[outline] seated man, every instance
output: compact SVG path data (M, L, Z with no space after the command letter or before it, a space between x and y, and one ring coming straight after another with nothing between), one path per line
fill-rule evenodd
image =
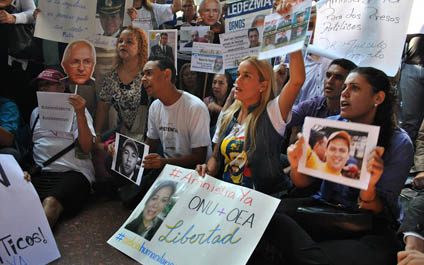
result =
M85 107L85 101L80 95L71 95L68 102L73 106L74 110L72 127L70 132L64 132L42 129L40 126L40 121L38 117L38 108L35 108L31 116L30 127L34 128L32 137L34 145L33 150L33 158L36 164L40 167L46 161L75 142L75 147L50 164L42 168L41 173L32 176L32 182L40 198L50 226L53 227L62 212L73 213L80 209L87 198L90 192L91 185L94 181L94 169L91 161L85 154L90 152L94 142L95 135L91 117ZM65 92L65 87L59 80L64 77L61 73L55 70L47 69L40 73L36 79L39 91L48 92Z
M19 163L22 157L15 145L16 135L18 131L20 123L20 116L18 108L16 104L12 101L4 97L0 97L0 154L12 154Z
M184 91L177 90L175 86L176 71L173 62L166 58L157 58L151 57L144 67L144 75L142 81L148 95L157 99L151 105L149 111L147 136L146 143L150 146L149 150L150 154L146 156L143 162L144 169L160 169L168 164L194 169L197 164L205 162L207 154L211 154L209 127L210 120L208 111L205 104L198 98ZM142 182L142 186L146 184L149 188L156 177L149 179L144 176ZM163 156L155 153L160 143L162 146Z

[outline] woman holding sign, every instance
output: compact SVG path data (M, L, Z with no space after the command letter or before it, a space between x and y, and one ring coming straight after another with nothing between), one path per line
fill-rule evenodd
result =
M378 141L379 147L374 148L366 162L367 170L371 175L367 190L361 190L323 180L320 195L320 199L352 209L361 209L371 211L374 215L373 226L369 232L358 233L348 239L333 234L330 242L329 235L320 233L309 234L304 231L310 231L311 227L302 227L301 223L285 228L285 232L303 238L293 245L293 249L300 249L310 244L319 237L321 242L317 245L334 264L393 264L396 260L396 255L398 244L394 230L400 217L400 209L398 197L405 181L413 160L413 146L407 134L397 126L393 111L394 98L389 79L382 71L369 67L360 67L351 71L345 82L346 86L341 95L341 114L329 118L332 119L341 120L380 126L380 133ZM296 187L308 187L312 182L312 178L297 171L299 160L302 155L302 148L305 143L304 139L301 135L296 143L288 148L288 156L292 169L291 178ZM294 251L293 260L302 259L303 253Z
M196 167L199 174L203 176L207 174L217 177L229 182L258 190L267 194L275 194L287 189L287 179L283 174L282 164L280 160L281 146L286 124L290 114L292 105L305 79L305 72L301 51L290 54L290 78L279 95L274 96L276 82L272 67L267 60L259 60L255 57L245 57L239 65L238 76L235 83L234 102L222 115L217 124L217 129L212 141L216 143L213 154L207 163Z
M138 216L125 226L126 229L131 231L141 236L150 241L162 223L162 219L158 217L169 203L171 201L172 197L176 190L176 183L172 181L164 181L159 184L152 192L146 201L145 206L143 210Z

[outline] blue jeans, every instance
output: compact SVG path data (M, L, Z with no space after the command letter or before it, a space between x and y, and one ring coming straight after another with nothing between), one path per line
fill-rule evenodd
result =
M411 138L414 143L417 137L420 126L424 116L424 105L422 101L424 97L424 67L419 65L404 64L402 68L401 77L399 85L400 92L401 94L402 106L401 110L402 126Z

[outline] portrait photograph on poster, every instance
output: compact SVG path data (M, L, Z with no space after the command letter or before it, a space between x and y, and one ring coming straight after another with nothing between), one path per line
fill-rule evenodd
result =
M140 185L144 169L141 165L144 158L148 153L149 146L118 133L117 132L115 140L115 153L113 158L112 167L111 169L126 178L138 185Z
M180 52L186 52L190 53L192 51L193 43L196 42L201 42L208 43L213 41L213 31L210 31L210 27L208 26L198 26L194 27L181 27L180 32L180 38L179 42Z
M159 58L163 57L167 57L171 59L175 64L176 69L177 67L177 40L178 36L177 34L177 30L148 30L148 56L159 57Z
M139 204L128 219L128 223L124 224L124 228L140 236L149 241L151 240L161 225L176 203L178 198L178 183L171 180L160 180L149 191L142 203Z
M377 143L379 131L379 126L368 125L324 119L307 117L304 124L303 130L303 134L305 141L303 148L303 154L299 163L298 171L305 174L356 188L367 189L370 176L366 169L366 162L369 154Z

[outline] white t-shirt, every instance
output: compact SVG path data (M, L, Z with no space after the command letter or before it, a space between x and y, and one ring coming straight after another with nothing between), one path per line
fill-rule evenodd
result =
M147 136L152 139L160 139L163 149L165 158L175 158L185 156L192 153L192 148L204 147L208 147L208 154L211 154L211 144L209 130L210 120L209 113L204 103L198 98L186 92L179 91L183 93L178 100L170 106L166 106L159 100L155 100L151 105L149 111Z
M40 120L38 120L33 132L33 157L36 164L40 165L61 151L75 141L78 137L78 128L76 115L74 111L72 127L70 132L62 132L51 130L45 130L40 128ZM52 172L59 172L74 171L82 173L88 180L91 184L95 181L94 168L91 159L81 159L77 158L75 153L76 147L74 148L43 169L43 171ZM96 135L93 125L93 121L89 113L86 108L85 113L89 129L94 138ZM31 115L30 126L32 128L36 118L38 115L38 108L35 108Z
M160 4L152 3L152 7L153 11L157 24L157 26L159 26L168 21L174 20L173 19L173 15L174 15L172 11L171 4ZM154 30L153 26L151 13L152 12L148 11L144 6L139 9L137 9L138 14L137 18L132 22L134 26L142 28L146 33L147 34L149 29L150 30Z
M284 135L286 126L290 121L292 116L292 112L290 111L286 121L284 121L281 115L281 114L278 101L279 97L278 95L277 97L272 100L268 102L266 110L272 124L276 131L282 136ZM216 126L216 130L212 140L214 142L212 143L217 143L219 139L219 129L221 125L222 115L223 112L221 112L218 118ZM242 125L245 126L245 124ZM244 128L243 131L244 133Z

